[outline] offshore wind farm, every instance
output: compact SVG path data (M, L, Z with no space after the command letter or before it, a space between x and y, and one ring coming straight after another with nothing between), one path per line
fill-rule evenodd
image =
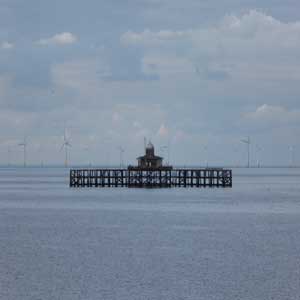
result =
M44 152L42 158L36 153L40 152L41 144L37 143L35 147L28 142L28 137L33 140L35 138L31 135L25 136L21 142L10 142L8 146L0 142L0 152L6 153L0 167L63 167L67 168L73 166L100 166L123 167L127 164L131 164L133 160L125 162L124 156L126 144L122 146L115 142L115 150L111 149L104 150L103 146L94 146L93 149L97 156L92 157L91 152L92 148L85 143L74 147L71 143L70 136L71 131L65 125L62 136L57 137L55 144L58 145L53 149L60 157L55 161L48 159ZM235 143L232 146L232 153L236 156L229 158L225 157L221 165L212 154L208 159L208 148L212 149L212 145L199 143L201 144L192 151L197 153L198 158L191 163L186 164L181 161L177 164L175 153L173 163L177 166L202 167L215 167L222 166L238 168L296 168L300 167L300 157L298 154L298 148L294 145L282 145L282 158L279 162L273 161L264 162L263 157L270 157L267 152L273 149L266 149L248 136L240 139L240 144L237 148ZM171 143L172 137L170 136L167 142L160 141L159 151L170 165ZM71 151L76 152L79 159L71 159ZM100 145L106 144L108 138L104 138L103 143L100 139ZM144 137L144 149L148 138ZM135 155L138 151L134 150L131 154ZM53 154L53 150L50 151L49 158ZM222 149L222 145L218 145L219 150ZM110 138L111 143L110 147L113 146L113 142ZM139 144L138 149L142 148Z

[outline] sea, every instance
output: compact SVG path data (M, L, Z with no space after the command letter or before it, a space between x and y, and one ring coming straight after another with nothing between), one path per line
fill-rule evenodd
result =
M300 300L300 168L273 168L233 169L233 185L232 189L214 188L130 189L124 188L91 188L73 189L69 188L68 170L63 168L0 168L0 300L170 300L276 300Z

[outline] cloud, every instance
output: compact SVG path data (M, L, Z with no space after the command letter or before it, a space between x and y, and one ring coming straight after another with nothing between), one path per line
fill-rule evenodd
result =
M132 156L132 162L143 150L143 137L151 138L157 147L166 143L166 139L157 134L166 135L172 146L172 155L179 164L187 158L199 162L199 153L193 149L201 149L204 143L209 145L208 160L215 163L215 154L220 154L222 163L236 156L229 148L243 136L251 135L253 141L260 139L262 144L269 143L272 148L286 140L293 141L299 136L300 52L300 22L295 22L299 16L285 17L275 12L276 18L257 11L239 14L239 9L225 8L208 17L206 9L195 9L204 3L192 0L188 5L176 0L171 2L167 0L165 7L172 8L171 19L165 20L165 10L157 9L157 14L148 7L146 17L139 15L140 19L120 20L122 14L110 9L106 11L108 18L99 18L99 14L93 15L98 26L90 27L90 20L78 23L73 13L68 23L77 37L71 33L52 35L63 31L59 27L65 20L63 15L54 22L43 23L43 29L37 29L35 21L28 29L23 28L19 33L7 32L1 41L19 41L13 51L5 51L0 48L1 73L0 78L1 137L21 140L25 133L42 143L48 139L46 154L55 161L63 161L63 155L56 150L60 147L64 120L72 126L72 156L74 163L85 161L87 155L78 148L83 144L90 146L88 138L92 135L98 137L90 152L95 161L106 160L106 151L111 152L111 158L118 160L117 145L125 145L127 157ZM185 9L183 18L174 17L174 6L193 10L194 20ZM76 42L83 35L86 43L75 47L58 47ZM102 25L111 22L111 11L115 17L110 32L105 32ZM102 142L110 136L112 150ZM237 15L224 16L224 10L237 12ZM138 12L128 7L130 14L137 16ZM98 36L92 33L92 29L98 30ZM51 10L45 9L44 17L48 14ZM51 148L53 140L58 145ZM138 4L144 7L146 0ZM121 37L120 30L125 30ZM157 21L158 12L161 18ZM215 8L213 4L205 4ZM39 31L47 34L39 35ZM33 44L39 38L43 39Z
M47 45L58 45L60 46L72 44L76 42L77 42L78 39L77 36L69 32L62 32L64 33L57 34L49 38L39 39L41 40L37 41L37 44L46 46Z
M162 30L155 32L153 32L148 29L147 29L140 33L129 31L125 33L121 36L120 40L123 45L136 45L153 46L162 45L162 44L167 42L178 41L179 39L183 39L188 37L189 33L191 33L191 31L178 31L166 30Z
M102 79L106 81L124 82L145 81L154 81L160 79L155 72L149 72L143 69L142 60L143 57L142 52L137 49L131 48L125 48L117 49L112 49L106 53L106 64L108 64L108 71L106 74L102 74Z
M250 112L245 115L246 119L247 119L254 122L266 122L273 126L273 122L280 123L289 123L300 122L300 110L289 110L282 106L278 106L272 105L264 104L260 106L253 112Z
M194 73L196 65L203 79L221 81L233 77L238 79L253 80L260 78L272 81L287 79L299 80L300 42L300 22L293 22L285 23L256 10L252 10L241 16L230 15L226 16L215 26L186 29L178 31L168 30L153 31L146 29L140 32L127 31L121 36L120 41L124 47L138 47L144 49L144 59L152 62L160 72L160 64L166 59L174 58L174 65L180 59L186 59L186 65L190 65L190 71ZM175 71L170 66L170 73Z
M213 46L213 48L218 47L220 48L214 50L221 50L220 47L228 42L235 40L235 42L242 41L248 41L250 42L262 38L267 33L272 33L274 34L267 39L266 43L272 39L275 43L277 35L288 34L288 39L284 41L277 41L278 45L289 46L293 46L293 42L299 45L299 40L297 35L295 36L300 30L300 22L283 23L270 16L256 10L252 10L247 13L239 17L234 15L227 15L215 26L189 29L178 31L167 30L153 31L146 29L140 33L129 31L123 34L120 39L121 43L128 46L131 45L150 46L155 47L159 45L167 44L173 42L177 42L184 41L189 42L189 46L191 45L198 46L204 49Z
M0 49L5 50L9 50L14 48L14 44L6 41L2 42L0 45Z

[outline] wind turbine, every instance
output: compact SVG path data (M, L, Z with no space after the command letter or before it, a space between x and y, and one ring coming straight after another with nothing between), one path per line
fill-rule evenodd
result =
M18 146L23 147L23 166L26 167L26 155L27 141L25 136L23 142L19 143Z
M234 157L233 161L233 165L236 165L237 167L240 165L239 150L239 149L235 144L232 149L233 151Z
M64 130L64 136L63 143L60 150L61 152L64 148L65 150L65 161L64 166L67 167L68 167L68 147L72 147L72 146L67 138L66 131L66 127Z
M256 148L257 158L257 167L259 168L261 164L259 152L261 152L263 149L260 145L256 144Z
M125 151L125 149L121 146L119 146L118 149L120 152L120 167L123 167L124 162L123 161L123 154Z
M38 147L38 151L40 160L40 167L43 168L44 167L43 154L43 149L41 145L41 143Z
M241 142L247 145L247 155L248 153L247 167L250 168L250 145L251 143L250 138L248 135L247 139L242 139Z

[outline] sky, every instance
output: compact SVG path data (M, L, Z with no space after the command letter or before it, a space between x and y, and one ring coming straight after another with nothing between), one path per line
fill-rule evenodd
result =
M71 145L70 151L70 164L120 164L119 146L124 149L124 164L134 164L136 157L144 152L144 136L155 145L157 154L167 157L168 147L170 163L177 165L245 165L247 161L247 145L240 141L250 136L251 164L279 165L300 164L300 2L296 0L223 0L113 0L109 1L97 0L82 1L76 0L0 0L0 164L23 164L22 147L18 146L26 136L28 164L64 164L64 153L61 149L65 127L67 138Z

